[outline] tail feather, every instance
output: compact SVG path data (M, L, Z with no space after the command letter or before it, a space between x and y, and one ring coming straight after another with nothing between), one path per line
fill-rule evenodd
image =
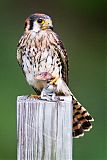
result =
M78 138L80 137L78 136L83 136L84 135L84 131L82 127L80 122L79 122L77 118L73 118L73 137Z
M88 112L77 100L71 92L67 85L63 80L64 79L59 78L56 82L55 84L57 85L57 90L58 92L62 92L65 96L72 96L73 110L73 137L77 138L84 135L84 131L89 131L92 127L91 121L95 121L94 120Z
M73 109L73 135L76 139L77 138L84 135L84 131L89 131L92 127L92 125L90 121L93 121L93 119L86 109L78 102L76 98L72 95Z

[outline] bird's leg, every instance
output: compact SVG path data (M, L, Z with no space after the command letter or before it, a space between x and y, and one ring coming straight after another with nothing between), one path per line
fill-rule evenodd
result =
M52 85L56 83L59 78L59 76L54 73L52 73L52 79L50 81L51 86Z

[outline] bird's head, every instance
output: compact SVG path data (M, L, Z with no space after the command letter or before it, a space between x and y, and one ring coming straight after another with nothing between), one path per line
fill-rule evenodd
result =
M49 29L53 29L52 21L50 17L47 15L38 13L34 13L36 14L33 14L26 19L25 22L25 30L26 32L32 30L36 32L38 32L42 30Z

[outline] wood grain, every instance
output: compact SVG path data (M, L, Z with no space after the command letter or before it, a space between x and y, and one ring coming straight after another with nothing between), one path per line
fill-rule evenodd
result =
M49 101L30 99L26 97L28 96L19 96L17 99L17 160L72 160L72 98L70 97L63 97L64 101L54 102L49 102Z

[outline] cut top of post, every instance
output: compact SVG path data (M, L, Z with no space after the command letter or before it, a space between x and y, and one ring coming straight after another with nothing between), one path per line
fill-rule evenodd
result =
M33 103L37 102L35 103L40 102L44 102L42 103L46 102L49 103L47 102L57 103L58 101L49 101L43 100L32 98L31 98L28 96L18 96L17 98L17 102L28 102ZM72 96L58 96L60 97L58 98L62 100L59 100L59 102L63 102L61 103L66 102L72 102Z

